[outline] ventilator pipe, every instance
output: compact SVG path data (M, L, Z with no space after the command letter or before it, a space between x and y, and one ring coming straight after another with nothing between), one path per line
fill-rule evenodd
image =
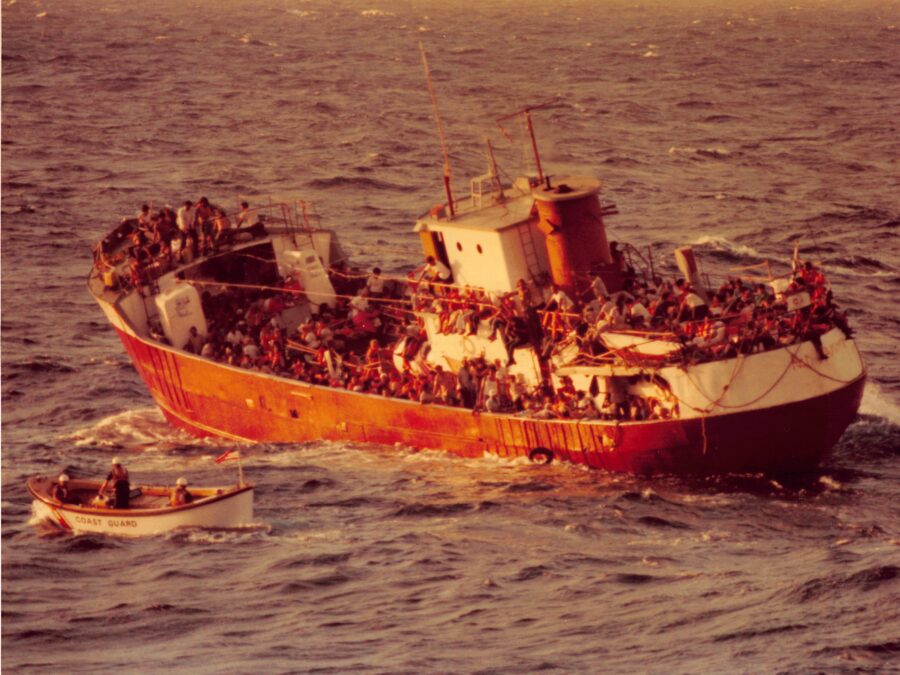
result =
M694 253L692 247L686 246L687 247L676 248L674 252L677 265L684 277L691 285L695 293L708 303L709 299L701 280L699 271Z

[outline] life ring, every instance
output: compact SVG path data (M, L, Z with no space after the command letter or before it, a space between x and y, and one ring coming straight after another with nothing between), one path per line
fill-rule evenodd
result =
M536 447L531 450L528 455L530 462L537 464L548 465L553 461L554 457L552 450L542 447Z

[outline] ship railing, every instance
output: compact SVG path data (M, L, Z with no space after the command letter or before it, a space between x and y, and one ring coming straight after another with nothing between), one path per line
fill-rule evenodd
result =
M701 268L701 276L708 291L714 291L713 280L719 280L723 281L735 279L754 284L770 284L774 281L781 278L790 279L792 274L776 274L771 261L767 259L755 264L729 268L727 273L708 273L702 270L702 258L698 258ZM626 270L630 269L641 276L646 283L650 283L656 275L656 268L651 245L646 246L646 252L630 243L620 243L620 250L623 254Z
M645 283L650 283L655 275L655 271L654 266L651 247L647 245L647 253L646 257L638 248L631 244L626 242L622 246L621 250L625 258L626 269L630 269L640 274Z
M263 225L280 226L291 232L300 231L313 231L320 228L321 216L316 212L314 203L303 199L274 200L270 198L266 203L256 205L248 209L246 213L254 214ZM239 209L235 212L239 215L243 212Z
M594 266L589 273L578 273L577 277L582 282L589 285L595 276L613 275L617 278L623 278L640 276L646 284L650 284L655 276L655 270L651 247L647 246L646 256L640 249L629 243L618 242L620 252L622 257L618 264L614 263L601 263Z
M502 187L498 176L490 173L486 173L475 177L470 180L470 189L471 209L476 210L484 206L484 198L486 194L489 198L489 204L497 197L502 194Z

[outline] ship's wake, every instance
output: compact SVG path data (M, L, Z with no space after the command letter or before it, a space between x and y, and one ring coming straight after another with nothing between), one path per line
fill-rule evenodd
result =
M169 450L187 444L198 443L196 439L168 424L158 409L149 407L123 411L104 418L87 427L81 428L65 436L64 440L74 441L76 447L91 446L113 448Z

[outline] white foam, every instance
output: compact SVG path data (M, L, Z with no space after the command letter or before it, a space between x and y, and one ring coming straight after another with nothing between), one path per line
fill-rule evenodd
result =
M88 445L115 447L143 448L169 445L174 443L182 444L194 438L168 425L158 408L142 408L116 413L97 422L92 425L62 436L63 440L74 441L76 447Z
M392 17L396 16L394 13L386 10L376 9L370 9L368 10L364 10L360 12L360 16L369 16L388 17Z
M739 255L757 257L763 257L761 253L752 247L732 242L725 237L716 235L703 235L693 242L693 246L707 246L717 250L726 250Z
M831 490L840 490L843 488L842 484L838 481L831 477L826 475L821 475L819 479L820 484Z
M828 263L822 266L827 273L835 273L842 274L846 276L861 277L897 278L898 274L894 271L878 270L861 270L840 265Z
M900 407L894 402L887 398L878 385L869 381L865 386L860 411L864 414L876 416L884 419L895 425L900 425Z
M183 539L190 543L211 544L226 544L241 543L245 541L252 540L271 534L272 528L268 523L256 522L233 528L224 529L206 528L184 528L174 530L164 534L168 538Z

